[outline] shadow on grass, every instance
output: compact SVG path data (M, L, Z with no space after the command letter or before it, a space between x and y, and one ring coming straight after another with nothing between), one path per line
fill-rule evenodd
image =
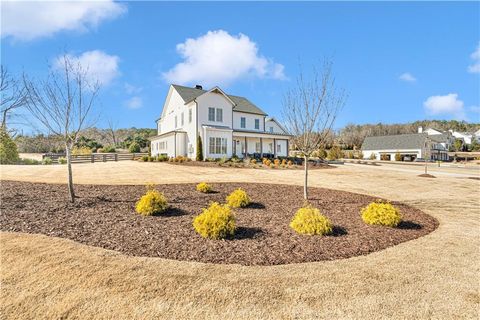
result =
M399 229L414 230L418 230L423 228L422 225L416 223L412 221L401 221L399 225L396 227Z
M247 239L251 239L256 238L262 235L263 233L262 229L258 228L244 227L239 227L235 230L235 234L232 239L235 240Z

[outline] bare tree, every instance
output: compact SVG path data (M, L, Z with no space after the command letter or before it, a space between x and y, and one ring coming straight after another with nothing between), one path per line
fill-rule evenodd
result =
M117 125L113 123L114 122L110 119L108 119L108 132L109 132L113 142L113 146L116 147L117 145L117 141L115 132L116 132Z
M427 134L424 141L423 150L423 157L425 162L424 173L427 174L428 174L428 161L430 160L431 156L432 142L430 138L429 138Z
M292 140L293 144L300 152L304 159L304 198L308 201L308 161L312 153L325 145L337 116L339 111L343 108L347 97L344 89L337 89L332 71L332 63L329 61L324 62L322 70L319 72L314 67L311 79L306 79L301 71L294 86L284 94L283 101L283 114L286 130L293 136Z
M26 107L32 117L40 123L49 134L53 134L61 137L65 146L67 160L68 176L68 188L70 201L74 203L75 199L71 161L71 151L79 136L81 130L94 124L90 122L90 115L96 99L98 95L99 87L98 82L92 84L88 82L86 70L79 63L75 63L65 54L60 61L61 68L51 70L46 80L37 82L29 79L25 74L23 78L25 87L27 94L27 100Z
M25 89L18 80L10 75L6 68L2 64L0 72L0 92L1 98L0 102L1 112L1 126L5 128L6 127L7 119L8 118L12 117L12 113L17 109L25 105L26 101L26 91Z

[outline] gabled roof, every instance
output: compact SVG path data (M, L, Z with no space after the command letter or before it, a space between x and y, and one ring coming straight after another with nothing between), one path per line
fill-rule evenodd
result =
M403 134L399 135L379 136L366 137L362 145L362 150L396 150L415 149L419 149L423 148L427 134L423 133L417 133L415 134Z
M266 117L265 122L272 121L276 123L284 133L287 133L287 129L286 131L285 129L275 118L271 117Z
M243 112L257 114L266 116L267 114L262 110L247 99L243 97L225 94L235 104L232 110L239 112ZM205 90L188 87L177 85L172 84L172 86L179 94L186 103L188 103L192 101L196 98L200 96L209 91ZM222 89L218 88L220 91Z

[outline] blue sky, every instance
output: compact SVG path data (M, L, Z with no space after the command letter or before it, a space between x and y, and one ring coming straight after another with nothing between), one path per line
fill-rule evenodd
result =
M229 93L246 97L273 116L280 117L282 95L299 73L299 60L307 72L311 65L320 65L324 56L332 58L338 85L349 91L349 99L338 119L336 127L351 123L395 123L426 119L464 119L470 122L479 122L480 52L480 3L384 2L294 3L284 2L242 3L198 2L194 3L130 2L114 3L113 2L61 4L44 2L35 4L2 3L2 31L1 62L15 75L23 70L36 77L46 76L48 63L53 64L57 56L65 51L98 73L92 75L103 83L98 106L101 116L99 126L105 126L108 119L114 120L119 127L155 127L154 121L160 114L170 81L188 85L203 84L205 88L217 84Z

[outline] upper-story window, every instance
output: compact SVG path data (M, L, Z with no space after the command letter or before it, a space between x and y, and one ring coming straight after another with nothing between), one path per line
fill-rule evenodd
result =
M216 121L219 122L223 122L223 109L219 108L217 108L216 111Z
M242 128L246 128L246 119L245 117L241 117L240 120L240 127Z
M177 117L176 115L174 119L175 124L175 128L177 128L178 124Z
M211 122L215 121L215 108L211 107L209 107L208 110L208 121L213 121Z
M192 108L190 108L189 110L188 119L190 120L188 120L190 124L192 121Z
M181 126L184 126L184 114L182 111L181 116Z
M273 127L269 127L269 132L272 133L273 133Z
M259 119L255 119L255 129L260 129L260 120Z

